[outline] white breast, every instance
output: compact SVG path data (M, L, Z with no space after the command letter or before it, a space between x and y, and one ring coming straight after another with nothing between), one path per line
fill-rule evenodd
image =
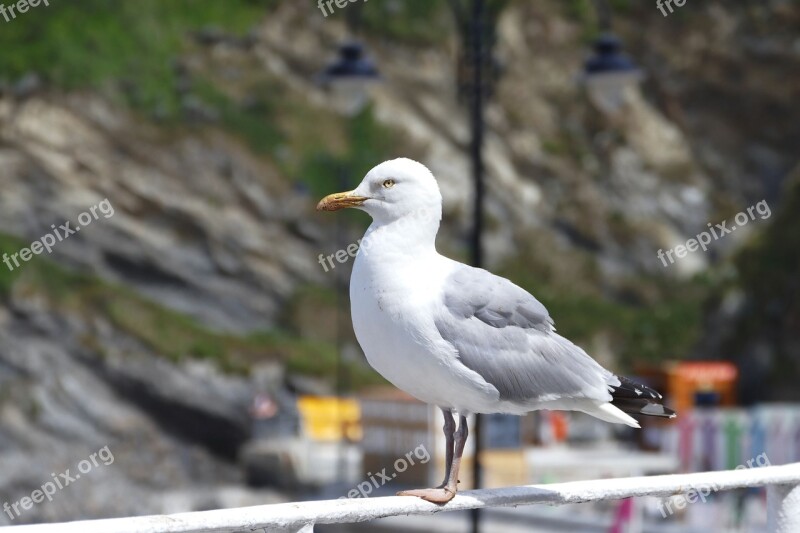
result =
M376 253L372 250L367 254L358 253L351 278L350 291L353 323L356 336L370 365L391 383L426 403L466 410L466 406L485 401L497 393L482 380L476 380L473 372L459 363L453 347L442 339L434 323L434 308L441 300L442 283L452 270L452 262L438 255L425 257L416 256L411 262L406 254Z

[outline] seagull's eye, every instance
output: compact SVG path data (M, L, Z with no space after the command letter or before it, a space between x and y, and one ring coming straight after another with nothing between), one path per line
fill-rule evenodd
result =
M382 186L387 189L391 188L395 185L395 181L392 179L388 179L383 182Z

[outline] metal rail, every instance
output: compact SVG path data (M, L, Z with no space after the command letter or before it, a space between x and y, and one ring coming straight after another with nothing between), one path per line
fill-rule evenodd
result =
M446 505L438 506L413 497L389 497L301 502L177 514L10 527L0 529L9 533L180 533L264 531L271 532L311 533L315 524L354 523L396 515L427 515L448 511L537 504L556 505L621 499L638 496L662 496L678 494L700 494L749 487L768 486L768 531L776 533L800 533L800 462L787 465L751 468L726 471L596 480L469 491L462 492Z

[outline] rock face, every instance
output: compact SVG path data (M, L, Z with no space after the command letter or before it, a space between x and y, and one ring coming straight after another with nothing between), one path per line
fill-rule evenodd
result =
M113 216L103 216L53 249L53 259L132 287L172 308L198 318L210 326L239 332L268 327L273 323L278 306L291 294L295 282L313 280L321 275L308 241L315 228L304 222L312 202L297 195L269 164L255 158L225 136L184 136L172 141L164 140L164 133L139 124L120 109L111 108L97 98L83 95L67 97L35 97L22 101L3 99L0 104L0 166L4 169L0 177L0 228L31 242L51 232L51 225L69 221L74 229L79 215L106 198L113 207Z
M48 258L62 269L85 272L134 291L174 311L188 315L209 328L236 334L270 327L295 285L321 278L312 247L319 232L306 216L313 202L290 187L269 163L258 159L221 132L201 135L184 132L168 142L164 133L93 96L34 93L24 99L0 98L0 228L26 243L38 240L66 222L82 230L55 244ZM16 502L52 478L49 474L63 472L106 445L114 457L114 464L96 466L85 478L55 495L53 503L38 505L19 516L0 515L0 524L8 524L194 510L280 501L275 493L245 489L245 472L237 464L241 447L250 437L249 404L259 387L250 378L225 375L211 363L171 361L102 315L70 314L18 282L0 312L0 501ZM107 206L88 224L80 224L81 214L105 201ZM25 276L27 264L16 269Z
M55 493L52 499L19 514L0 515L0 525L154 513L164 513L281 500L274 493L243 490L243 475L233 460L249 432L247 409L252 387L246 379L220 376L217 370L197 366L175 367L100 319L94 325L55 315L29 301L14 301L0 313L0 492L0 500L11 505L68 469L76 480ZM82 345L81 338L91 329L106 349L102 359ZM93 453L98 464L87 466Z
M202 134L183 133L168 142L164 133L93 96L34 93L24 99L0 98L0 228L25 243L36 241L66 222L75 230L83 213L105 201L108 208L74 234L55 245L48 259L63 269L84 272L135 291L165 307L197 319L207 327L235 334L270 327L296 284L320 279L322 272L313 259L318 230L307 220L312 201L293 190L268 162L260 160L222 133ZM0 501L15 503L68 467L75 474L78 462L108 445L114 464L101 464L73 485L58 492L53 502L24 511L21 516L2 514L0 524L9 524L182 511L280 501L275 493L245 489L245 473L236 463L242 446L250 437L249 404L258 387L249 378L226 376L212 364L171 361L103 316L71 315L18 283L0 309Z

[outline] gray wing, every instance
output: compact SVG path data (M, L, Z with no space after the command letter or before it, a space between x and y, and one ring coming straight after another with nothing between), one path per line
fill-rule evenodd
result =
M619 385L617 378L571 342L555 333L554 323L545 307L528 292L509 281L481 269L459 264L444 284L443 305L435 317L435 324L441 336L456 349L461 362L498 389L501 399L518 402L545 401L563 398L590 398L610 402L609 385Z

